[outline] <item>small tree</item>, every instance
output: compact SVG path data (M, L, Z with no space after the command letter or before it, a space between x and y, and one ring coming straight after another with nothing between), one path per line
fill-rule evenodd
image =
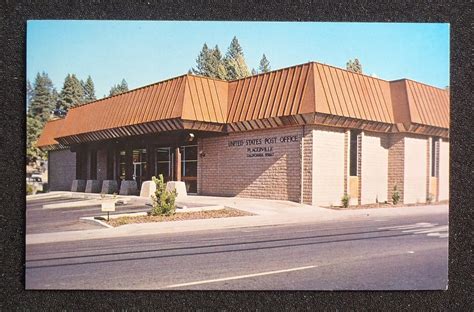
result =
M398 203L400 199L400 195L398 189L397 191L397 186L396 183L393 189L392 200L394 205L398 204Z
M362 74L362 66L360 62L356 57L354 60L352 60L350 59L346 64L346 69L353 72Z
M270 64L264 53L261 60L260 59L259 68L259 72L261 73L265 73L270 71L271 69Z
M155 193L151 196L153 205L152 211L151 209L150 214L156 216L163 215L168 216L174 214L176 209L175 200L177 195L176 190L170 191L166 190L166 185L164 182L163 176L161 173L157 179L154 175L152 178L153 181L156 185L156 189Z
M347 208L349 205L350 198L347 193L345 194L344 194L341 200L342 206L345 208Z

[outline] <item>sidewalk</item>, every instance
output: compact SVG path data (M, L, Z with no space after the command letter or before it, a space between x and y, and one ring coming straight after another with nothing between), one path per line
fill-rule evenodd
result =
M318 222L371 218L379 218L404 215L443 214L448 214L448 205L442 205L388 208L379 208L348 210L336 210L317 207L285 201L252 199L231 197L189 196L186 200L179 203L184 205L191 204L222 205L253 213L256 216L249 216L226 218L207 219L123 225L119 227L94 230L57 232L26 235L26 244L33 244L95 239L159 234L164 233L174 233L209 230L279 225Z

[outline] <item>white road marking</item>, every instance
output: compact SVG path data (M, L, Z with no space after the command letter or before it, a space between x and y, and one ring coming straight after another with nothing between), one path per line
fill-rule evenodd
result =
M439 225L436 223L430 223L422 222L420 223L412 224L396 226L384 227L378 228L381 230L402 231L403 233L424 234L428 236L443 238L449 237L449 225Z
M382 227L378 229L398 230L402 230L415 228L426 227L432 227L439 224L435 223L417 223L415 224L404 225L398 226L396 226Z
M233 280L241 279L260 276L261 276L284 273L289 272L309 269L317 267L318 266L312 265L311 266L307 266L288 269L272 271L258 273L236 276L228 277L216 279L205 280L186 283L170 285L163 287L166 288L175 288L189 286L204 284L219 282Z

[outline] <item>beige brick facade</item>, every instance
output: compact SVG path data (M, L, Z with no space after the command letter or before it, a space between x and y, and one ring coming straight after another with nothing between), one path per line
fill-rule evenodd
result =
M399 200L401 204L404 202L403 196L404 194L404 144L405 142L403 134L393 134L389 136L388 161L388 201L393 202L392 198L395 191L395 186L400 198Z
M410 136L406 136L404 145L405 146L404 153L404 204L415 203L421 203L426 202L428 172L427 170L428 164L426 155L428 146L427 142L429 138Z
M388 136L385 134L380 134L365 132L362 138L361 161L361 204L370 204L378 202L381 203L387 201L388 173Z
M335 205L339 206L341 203L341 199L344 194L345 160L344 154L345 152L345 133L344 129L319 127L313 130L314 141L313 152L313 185L312 190L313 196L312 205L321 205L326 206Z
M440 141L439 158L439 178L438 198L440 201L449 199L449 141L445 140Z
M204 195L236 196L286 200L301 202L301 139L303 135L303 127L289 127L285 128L234 133L224 136L201 139L199 143L199 152L206 155L198 159L198 193ZM258 156L266 153L270 156Z

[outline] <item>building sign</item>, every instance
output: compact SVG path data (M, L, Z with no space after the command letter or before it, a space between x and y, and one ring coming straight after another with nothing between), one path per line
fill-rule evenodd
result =
M249 139L233 140L228 142L228 147L245 147L246 149L247 157L270 157L274 156L274 148L276 144L286 144L296 142L298 142L298 135L290 135L288 136L277 136L257 138Z

